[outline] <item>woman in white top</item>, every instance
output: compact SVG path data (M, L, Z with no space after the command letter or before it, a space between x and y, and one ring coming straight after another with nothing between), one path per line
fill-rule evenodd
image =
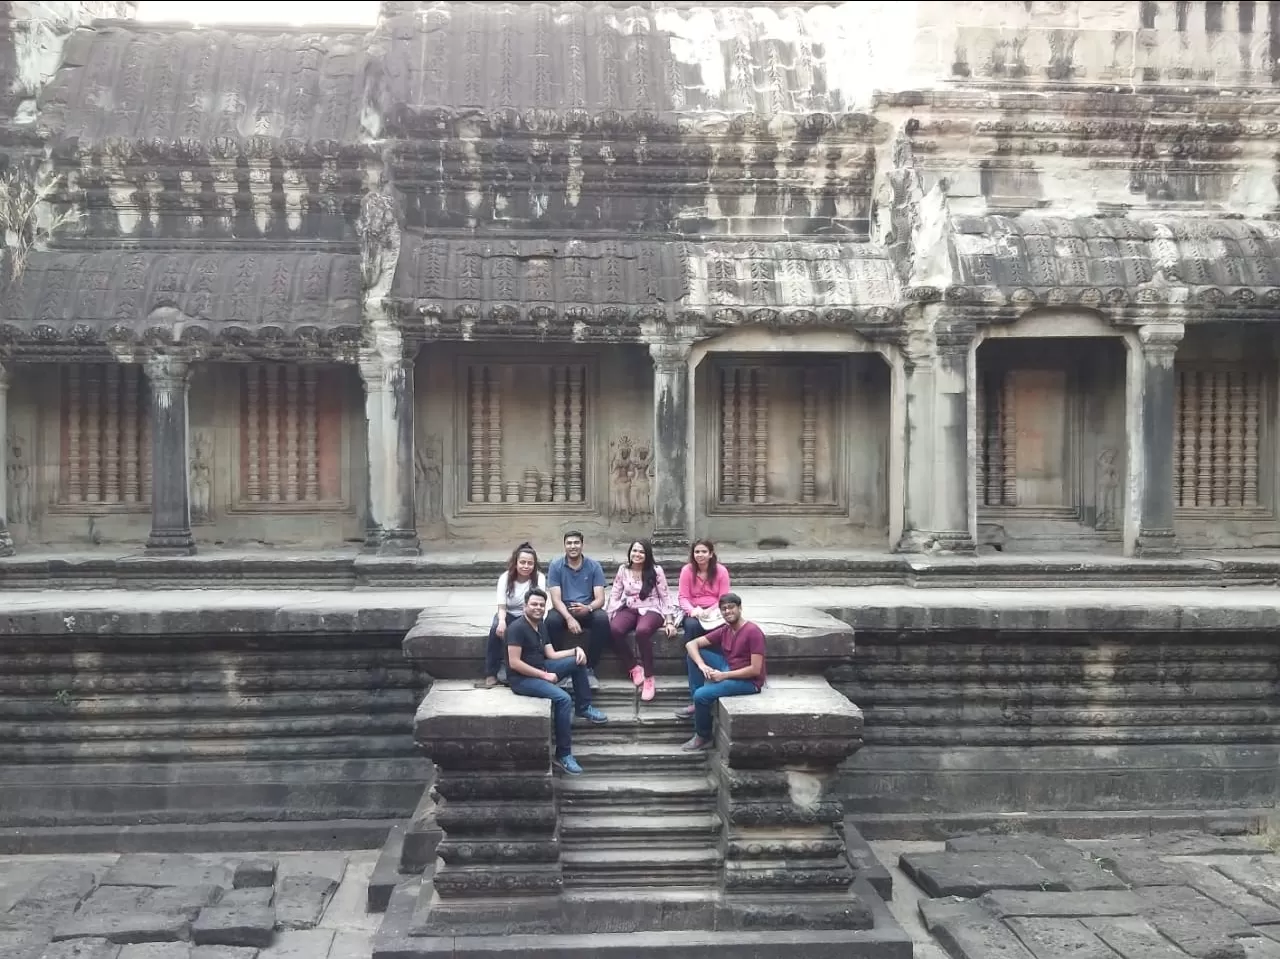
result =
M496 596L496 611L487 640L484 687L490 687L506 682L506 652L504 639L507 626L522 615L525 597L534 585L546 590L546 576L541 572L536 552L528 541L518 545L511 555L507 570L498 578Z

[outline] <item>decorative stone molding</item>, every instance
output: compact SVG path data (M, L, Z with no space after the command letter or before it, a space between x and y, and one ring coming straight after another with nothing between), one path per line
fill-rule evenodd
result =
M1144 356L1157 361L1162 365L1171 363L1184 336L1185 324L1168 322L1166 323L1147 323L1137 329Z
M720 808L725 820L724 909L737 925L779 928L869 928L873 922L869 910L850 890L854 875L845 852L843 829L844 810L835 790L838 766L861 747L862 712L820 677L784 677L773 678L759 695L721 699L717 704L715 776L720 787Z
M436 850L441 863L433 875L434 897L412 934L425 936L498 935L545 932L560 922L561 873L557 799L551 769L551 714L546 701L516 696L506 689L476 690L467 682L436 681L416 713L414 739L438 769L432 792L436 805L436 820L444 833Z

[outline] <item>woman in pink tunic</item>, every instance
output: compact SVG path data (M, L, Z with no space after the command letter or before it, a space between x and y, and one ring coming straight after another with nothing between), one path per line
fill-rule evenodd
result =
M679 606L683 614L683 631L686 642L703 635L725 623L719 611L719 599L731 590L729 571L718 561L713 542L707 539L699 539L692 544L689 561L680 572L678 595Z
M641 687L641 700L652 701L656 691L653 636L661 628L668 638L675 636L674 612L664 571L655 563L651 545L646 541L635 541L629 546L627 562L619 567L606 606L610 619L610 635L615 652L634 684ZM634 630L639 662L626 636Z

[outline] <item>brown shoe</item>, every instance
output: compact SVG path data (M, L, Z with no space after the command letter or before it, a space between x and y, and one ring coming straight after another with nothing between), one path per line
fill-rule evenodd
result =
M695 713L695 707L691 704L674 711L675 718L684 719L692 719Z
M713 742L709 739L705 739L695 734L691 739L684 743L680 748L684 751L704 751L710 749Z

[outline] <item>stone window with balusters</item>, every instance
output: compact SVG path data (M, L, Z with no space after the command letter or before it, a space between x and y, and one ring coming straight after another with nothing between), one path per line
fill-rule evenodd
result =
M113 512L144 511L150 507L152 483L150 399L145 375L140 365L116 363L80 363L60 366L61 427L60 432L60 478L56 508L64 512Z

